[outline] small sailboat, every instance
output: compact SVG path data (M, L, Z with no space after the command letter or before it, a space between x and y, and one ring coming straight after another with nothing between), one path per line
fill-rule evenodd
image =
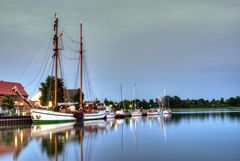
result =
M100 106L100 107L96 105L95 101L85 101L85 106L83 110L83 116L84 118L82 119L87 120L91 120L104 119L106 116L106 111L104 107Z
M98 110L100 111L89 112L91 113L84 112L83 116L84 114L84 120L89 120L104 119L106 116L106 111L104 110Z
M69 122L79 120L81 120L83 116L82 117L82 113L80 113L77 111L73 111L67 110L61 111L57 109L58 105L57 97L57 93L58 75L58 68L59 56L58 37L59 39L58 32L58 19L55 13L54 30L55 32L53 40L54 48L54 52L53 56L55 60L55 64L54 62L55 67L55 71L54 88L54 100L52 110L47 109L43 109L31 108L31 115L33 123L41 123L39 124L46 123L52 123Z
M169 109L166 109L162 111L162 114L171 114L173 112Z
M121 95L122 109L116 111L116 118L122 118L127 117L125 116L130 114L124 111L124 105L123 96L122 92L123 94L122 89L123 91L122 87L123 89L122 85L122 83L120 88L121 92ZM120 108L120 103L119 106Z
M131 116L142 116L142 112L138 109L136 107L136 97L135 99L136 95L136 84L135 83L134 88L133 99L134 97L133 104L133 111L131 111Z
M121 110L117 110L116 113L116 118L124 118L125 116L125 114L122 108Z
M162 114L161 113L161 109L159 105L159 108L151 108L148 110L147 111L147 116L156 115ZM157 98L157 103L159 101Z
M165 87L164 89L164 97L161 98L163 98L162 101L162 112L161 110L162 114L171 114L172 111L171 111L170 107L169 98L165 96Z
M147 111L147 115L159 115L160 111L160 110L155 108L151 108Z
M138 109L133 110L135 111L131 111L131 116L142 116L142 112Z
M162 114L171 114L171 110L170 109L166 109L162 111Z

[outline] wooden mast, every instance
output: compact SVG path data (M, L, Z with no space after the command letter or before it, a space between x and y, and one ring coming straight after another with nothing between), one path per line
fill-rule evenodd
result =
M54 49L55 63L55 72L54 87L54 100L53 107L56 108L57 108L57 92L58 76L58 50L59 52L58 45L58 18L56 16L56 12L55 14L54 29L55 33L54 38L54 47L53 51Z
M80 23L80 97L79 101L80 99L79 106L79 110L83 110L83 106L82 93L82 86L83 70L83 36L82 23Z
M82 86L83 70L83 31L82 26L83 26L81 22L80 25L80 59L79 57L80 61L80 93L79 106L79 110L83 111L83 107ZM81 161L83 161L83 129L81 129L80 132L80 137L81 153L80 151L81 157Z

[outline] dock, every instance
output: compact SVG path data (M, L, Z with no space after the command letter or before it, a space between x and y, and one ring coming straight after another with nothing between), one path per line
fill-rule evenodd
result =
M0 125L13 124L31 124L32 122L31 116L29 115L27 116L0 116Z

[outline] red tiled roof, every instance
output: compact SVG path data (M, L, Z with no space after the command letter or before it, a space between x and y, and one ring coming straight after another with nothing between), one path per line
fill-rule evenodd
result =
M28 97L28 93L26 92L23 86L19 83L14 82L10 82L0 81L0 95L18 95L11 89L16 86L17 88L24 97Z

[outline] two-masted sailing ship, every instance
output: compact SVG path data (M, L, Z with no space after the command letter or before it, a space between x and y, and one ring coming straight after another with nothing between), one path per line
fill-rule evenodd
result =
M80 93L79 110L72 110L68 109L64 110L58 110L57 90L58 80L58 73L59 51L59 42L58 19L55 14L54 27L54 35L53 39L54 49L53 48L54 54L53 53L54 61L55 73L54 80L54 93L53 106L51 110L49 109L45 109L31 108L31 114L33 122L34 123L50 123L67 122L79 120L83 120L102 119L106 117L106 110L104 109L99 108L94 102L88 103L86 107L84 107L82 94L83 64L83 35L82 24L80 24L80 58L79 56L80 62Z

